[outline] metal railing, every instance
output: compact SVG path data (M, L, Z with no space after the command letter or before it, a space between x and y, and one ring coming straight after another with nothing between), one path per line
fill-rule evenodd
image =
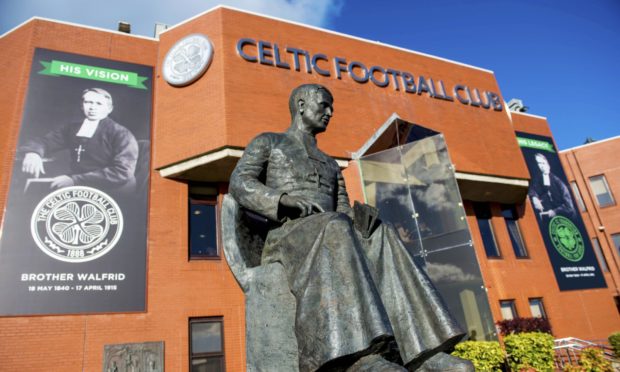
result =
M579 361L582 349L593 348L599 349L603 351L604 358L614 363L619 363L619 361L615 358L613 350L608 344L606 340L596 340L596 342L588 341L572 337L563 338L554 340L555 364L555 368L562 369L567 366L577 366Z

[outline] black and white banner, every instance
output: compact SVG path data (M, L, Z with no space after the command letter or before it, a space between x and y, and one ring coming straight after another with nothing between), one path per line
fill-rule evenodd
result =
M32 63L28 88L0 239L0 315L67 314L145 311L147 212L150 159L150 129L152 102L152 67L36 48Z

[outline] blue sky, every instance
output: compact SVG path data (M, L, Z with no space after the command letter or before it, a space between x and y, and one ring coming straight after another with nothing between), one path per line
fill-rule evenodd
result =
M547 117L559 148L564 149L582 144L588 136L598 140L620 135L620 73L617 68L620 58L620 1L616 0L404 0L391 1L345 0L245 0L223 1L199 0L109 0L97 3L79 0L0 0L0 35L33 16L38 16L104 28L114 29L118 20L130 21L133 33L152 37L155 22L174 24L209 9L219 3L308 24L450 59L493 70L505 100L516 97L523 100L530 113Z

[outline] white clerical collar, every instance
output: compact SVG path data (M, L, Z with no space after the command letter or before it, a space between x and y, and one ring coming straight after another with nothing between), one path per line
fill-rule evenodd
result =
M76 136L88 138L92 138L100 122L99 120L93 121L86 119L85 118L82 124L82 125L76 135Z
M549 174L543 174L543 185L548 186L550 186L550 179Z

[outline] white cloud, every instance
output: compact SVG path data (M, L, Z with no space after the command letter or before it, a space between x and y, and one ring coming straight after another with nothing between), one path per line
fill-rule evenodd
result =
M235 0L223 2L228 5L272 16L302 23L321 27L328 25L331 18L339 15L343 5L343 0Z
M466 273L460 268L454 265L450 264L443 264L427 263L426 268L427 273L431 279L435 282L465 282L477 279L474 275Z
M344 0L181 0L136 0L132 1L120 0L108 0L103 4L95 5L91 2L80 0L30 0L26 1L0 1L0 35L31 17L36 16L109 29L115 29L118 21L123 20L132 24L132 33L141 35L152 36L155 23L159 22L174 25L221 4L253 12L320 27L326 27L341 12Z

